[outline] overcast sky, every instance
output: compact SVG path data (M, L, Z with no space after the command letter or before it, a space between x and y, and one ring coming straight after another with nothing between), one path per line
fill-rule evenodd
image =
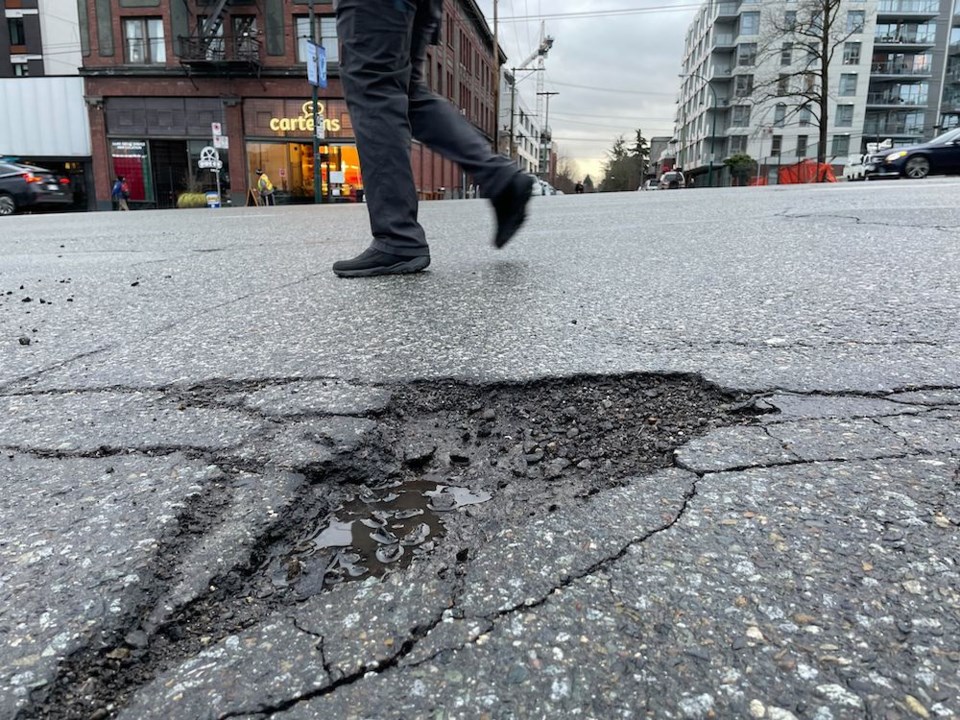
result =
M560 156L576 162L578 175L591 174L596 182L601 178L600 164L619 133L629 141L639 127L647 138L659 135L671 136L685 32L701 3L694 0L532 0L498 0L500 45L508 56L507 67L518 65L538 47L541 17L546 21L546 33L556 40L545 62L544 90L560 93L550 98L549 121ZM530 111L536 110L536 73L519 73L520 85ZM493 28L493 0L477 0Z

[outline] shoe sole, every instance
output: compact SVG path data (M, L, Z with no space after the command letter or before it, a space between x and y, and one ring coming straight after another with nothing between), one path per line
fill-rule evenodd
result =
M494 240L494 246L500 250L512 239L526 220L526 208L532 196L532 189L526 188L523 192L524 196L518 212L514 217L510 218L510 222L502 226L498 227Z
M430 256L417 256L405 261L388 266L382 266L358 269L354 270L340 270L334 269L334 272L337 276L346 278L359 277L369 277L383 275L408 274L420 272L430 265Z

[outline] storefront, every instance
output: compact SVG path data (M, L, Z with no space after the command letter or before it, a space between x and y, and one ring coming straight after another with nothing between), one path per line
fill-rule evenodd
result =
M224 126L227 119L220 99L204 98L107 98L105 108L110 179L124 176L130 188L130 201L133 207L167 208L176 206L179 195L185 191L201 192L216 189L216 176L211 172L197 167L202 148L211 144L211 124L217 122ZM229 197L230 183L229 156L225 153L221 156L224 164L220 174L220 184L224 197Z
M359 159L345 102L338 99L326 99L317 102L317 117L323 121L323 139L319 141L317 158L312 152L315 127L312 101L285 99L246 99L243 110L248 184L255 187L257 168L264 170L276 188L276 196L279 203L315 202L315 176L319 168L322 202L351 202L362 198L363 185Z

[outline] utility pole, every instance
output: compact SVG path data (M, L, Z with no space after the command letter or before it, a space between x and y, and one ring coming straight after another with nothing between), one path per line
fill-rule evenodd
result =
M494 130L493 147L495 154L500 152L499 138L500 134L499 127L499 123L501 70L498 37L498 0L493 0L493 47L495 71L494 94Z
M552 140L552 132L549 126L549 106L551 96L558 95L558 91L545 91L541 92L536 92L538 96L545 96L546 100L544 126L541 131L541 141L542 145L541 152L541 158L546 160L547 169L546 174L549 174L549 160L548 145Z

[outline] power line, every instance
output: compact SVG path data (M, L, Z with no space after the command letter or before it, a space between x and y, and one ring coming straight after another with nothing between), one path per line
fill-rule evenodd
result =
M676 93L669 93L646 91L638 91L617 89L573 84L556 81L551 81L551 84L560 86L600 92L609 92L621 94L628 94L648 96L655 95L653 96L676 97Z
M550 13L534 15L500 17L498 22L526 22L550 19L557 20L602 17L610 17L652 13L687 11L700 8L701 4L693 4L671 5L649 6L645 8L639 8L585 11L561 13Z

